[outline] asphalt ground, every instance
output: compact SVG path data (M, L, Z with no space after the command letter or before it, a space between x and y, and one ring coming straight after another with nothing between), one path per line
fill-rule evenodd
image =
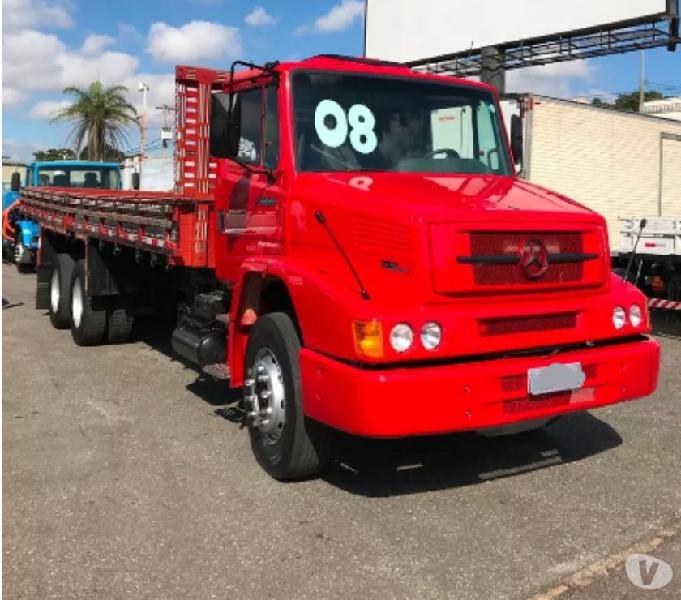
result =
M229 407L235 399L224 384L211 382L171 356L168 328L150 318L140 320L134 343L88 349L74 346L68 331L53 330L44 311L34 310L35 275L19 275L11 265L3 265L3 596L8 599L89 598L181 599L228 598L453 598L472 599L573 597L578 599L679 597L681 588L681 325L659 320L655 332L664 350L659 390L653 397L564 418L543 431L512 438L486 438L472 433L421 439L375 441L341 436L331 468L320 478L285 485L269 478L253 461L247 436ZM631 552L647 553L667 561L677 572L669 585L656 592L634 587L624 574L624 559Z

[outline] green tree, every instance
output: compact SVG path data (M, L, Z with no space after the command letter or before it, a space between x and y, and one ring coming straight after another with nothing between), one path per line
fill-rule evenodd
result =
M76 158L75 152L69 148L48 148L50 149L38 151L33 153L34 159L37 161L71 160Z
M126 130L131 126L138 124L136 109L124 98L128 88L123 86L103 87L100 81L95 81L87 88L68 87L63 90L64 94L73 98L74 102L57 113L53 121L70 123L73 127L69 139L73 141L77 152L80 153L81 147L86 143L88 160L103 160L107 143L114 150L127 142Z
M104 147L102 160L110 162L122 162L125 158L125 153L114 147L109 144L105 143ZM89 147L86 145L81 151L79 155L79 160L88 160L89 151Z
M639 91L628 93L623 93L619 94L614 104L615 109L630 112L639 112ZM662 99L663 95L657 91L649 91L644 93L644 100L647 101Z

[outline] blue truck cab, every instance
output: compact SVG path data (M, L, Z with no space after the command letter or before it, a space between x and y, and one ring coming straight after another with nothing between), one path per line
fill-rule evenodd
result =
M117 189L121 189L120 164L113 162L100 162L73 160L64 160L60 161L37 161L27 165L23 179L18 172L13 176L11 188L3 194L3 253L13 259L20 271L32 269L34 265L40 237L40 232L38 224L22 215L20 207L16 204L20 195L19 186L41 186Z

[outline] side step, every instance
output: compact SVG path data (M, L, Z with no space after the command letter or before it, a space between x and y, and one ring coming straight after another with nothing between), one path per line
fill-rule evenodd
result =
M230 371L229 366L225 363L215 363L213 364L209 364L202 367L203 372L209 375L217 380L230 380Z

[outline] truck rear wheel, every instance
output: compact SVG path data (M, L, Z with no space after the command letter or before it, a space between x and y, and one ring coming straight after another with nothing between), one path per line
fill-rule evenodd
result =
M71 322L71 282L75 264L73 259L69 254L63 253L58 253L55 258L50 277L50 292L49 317L53 327L60 329L64 329L68 328Z
M92 298L87 296L85 285L85 260L79 260L74 268L71 283L71 332L74 342L80 346L91 346L100 344L104 337L107 321L107 312L103 309L94 309Z
M258 319L250 333L246 353L246 379L244 389L244 405L246 410L252 449L258 462L268 474L279 480L292 480L316 474L326 465L329 452L329 430L321 424L306 418L303 413L301 376L299 363L300 341L291 318L286 313L270 313Z
M108 315L107 332L106 336L109 343L126 343L130 338L134 322L134 318L132 302L127 298L123 298L117 301L117 305L109 311Z

